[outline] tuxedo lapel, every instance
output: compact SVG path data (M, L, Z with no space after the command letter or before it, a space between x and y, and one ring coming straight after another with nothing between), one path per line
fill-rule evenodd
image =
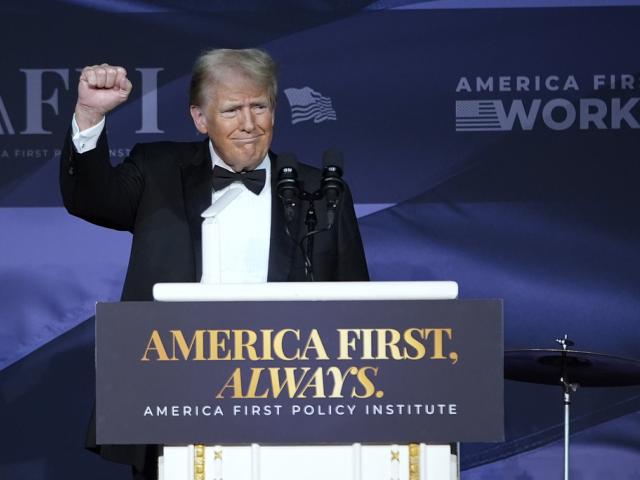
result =
M269 256L268 277L269 282L287 281L292 267L292 262L295 255L297 246L293 240L286 235L286 225L282 203L278 196L277 190L278 176L279 169L277 156L273 152L269 152L269 156L271 161L271 224ZM299 222L295 221L289 226L292 237L298 239ZM300 214L298 204L298 216Z
M194 281L199 282L202 275L202 225L203 219L200 214L211 205L212 191L212 168L207 139L198 146L195 154L183 164L182 169L183 192L187 219L191 233L196 275Z

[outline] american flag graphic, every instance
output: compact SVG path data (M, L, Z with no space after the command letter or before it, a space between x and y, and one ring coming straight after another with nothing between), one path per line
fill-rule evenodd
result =
M337 120L336 113L333 108L331 99L322 95L309 87L300 88L286 88L284 92L291 106L292 124L301 122L311 120L315 123L319 123L328 120Z
M508 130L500 120L497 107L499 102L498 100L470 100L468 101L456 101L456 131L499 131Z

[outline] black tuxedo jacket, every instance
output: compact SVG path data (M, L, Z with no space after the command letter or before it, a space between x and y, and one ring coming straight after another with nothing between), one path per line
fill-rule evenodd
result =
M106 133L102 133L96 149L84 154L77 154L68 136L61 158L61 189L65 207L72 214L99 225L114 229L131 231L134 235L128 269L122 295L122 300L152 300L152 284L160 282L198 282L201 276L201 214L211 203L211 161L207 141L192 143L163 142L137 145L123 163L114 168L110 165ZM367 268L350 192L347 188L343 194L332 230L314 236L314 272L316 281L351 281L368 279ZM272 205L268 281L305 281L304 260L300 248L286 235L283 208L275 189L279 170L278 157L270 152L272 168ZM320 185L321 171L300 163L297 173L306 190L313 191ZM297 220L289 229L295 238L300 238L305 231L304 220L306 205L299 202ZM324 201L317 201L318 227L326 225L326 206Z
M159 282L198 282L201 276L201 214L211 203L212 168L208 140L194 143L180 143L164 142L136 145L124 162L115 167L110 164L106 132L103 131L95 150L82 154L77 153L68 134L61 156L60 183L64 205L70 213L96 224L133 233L133 240L122 300L152 300L152 286ZM363 248L350 193L347 187L340 202L333 229L314 236L313 260L315 281L358 281L369 280ZM278 157L271 152L272 204L268 281L305 281L304 259L300 249L286 234L283 208L277 196L276 185L279 168ZM104 446L98 449L104 457L117 462L132 464L139 470L152 461L155 453L141 446ZM320 185L321 171L301 163L297 171L305 190L313 191ZM295 223L289 229L294 238L300 238L306 230L304 219L307 206L300 202ZM319 228L326 224L326 206L324 200L316 204ZM95 425L92 420L88 437L88 446L95 448Z

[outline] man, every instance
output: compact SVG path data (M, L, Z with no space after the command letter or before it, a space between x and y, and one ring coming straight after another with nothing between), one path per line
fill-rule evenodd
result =
M151 300L153 284L160 282L188 282L201 281L202 213L230 189L239 189L236 198L219 216L223 252L219 275L223 282L305 281L305 258L297 242L305 233L303 205L299 205L295 223L286 226L282 204L275 191L280 167L277 155L269 151L273 134L277 85L274 61L260 49L207 51L195 62L190 89L190 113L197 130L209 137L205 142L187 143L162 142L136 145L123 163L115 167L110 165L105 122L106 114L126 101L133 87L124 68L105 64L84 68L80 76L75 114L61 157L60 183L65 206L70 213L102 226L134 233L130 259L121 300ZM313 266L316 281L368 280L367 267L349 189L345 187L332 229L318 233L314 238ZM124 446L96 447L105 458L134 465L134 478L154 478L156 449ZM298 165L298 177L307 189L316 189L322 178L321 171L308 166ZM326 204L317 201L318 227L326 224ZM90 431L89 445L95 447L95 438Z

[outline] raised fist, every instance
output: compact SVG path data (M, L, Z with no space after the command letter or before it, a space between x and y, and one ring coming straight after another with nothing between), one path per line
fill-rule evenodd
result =
M126 101L132 89L132 84L127 77L127 71L122 67L104 64L85 67L81 73L78 86L78 97L75 110L76 120L80 129L83 130L99 123L107 113Z

